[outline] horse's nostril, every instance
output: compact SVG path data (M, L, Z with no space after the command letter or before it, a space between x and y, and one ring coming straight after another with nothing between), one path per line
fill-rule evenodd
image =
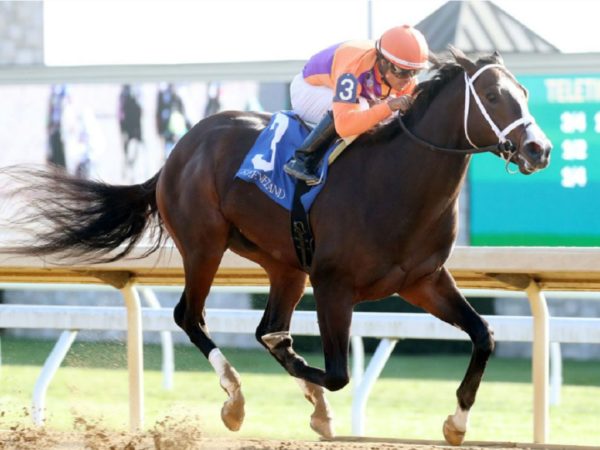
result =
M533 156L539 157L543 155L544 151L544 150L541 144L535 141L533 141L526 144L526 148L529 153Z
M548 146L541 142L537 140L533 140L525 143L525 153L531 158L532 162L543 162L548 159L551 147Z

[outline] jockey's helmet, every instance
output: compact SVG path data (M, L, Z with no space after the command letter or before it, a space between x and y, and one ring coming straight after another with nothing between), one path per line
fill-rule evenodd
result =
M376 47L380 54L387 60L396 66L405 69L418 71L425 68L428 59L429 49L425 38L421 32L415 28L408 25L403 25L387 30L376 43Z

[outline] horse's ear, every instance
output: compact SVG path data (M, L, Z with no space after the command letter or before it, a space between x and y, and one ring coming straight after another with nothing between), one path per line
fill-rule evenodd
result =
M492 58L499 64L504 65L504 61L503 58L500 53L496 50L492 55Z
M433 52L429 52L428 58L428 62L430 63L432 68L437 68L441 66L442 62L438 56L434 53Z
M468 58L461 50L449 44L448 48L450 52L458 64L462 66L466 73L470 75L476 71L476 67L475 63Z

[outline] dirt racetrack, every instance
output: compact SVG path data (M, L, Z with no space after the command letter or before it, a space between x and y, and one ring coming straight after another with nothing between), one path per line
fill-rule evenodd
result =
M550 450L598 450L598 447L555 445L545 445L502 442L466 442L462 447L453 447L441 441L408 440L376 438L340 437L330 441L310 440L278 440L207 436L198 426L169 417L155 423L153 427L145 431L137 433L109 430L102 425L100 421L89 420L81 417L76 417L73 424L73 431L58 431L44 428L17 424L0 431L0 450L57 450L61 449L104 450L234 450L421 450L432 449L447 450L459 448L463 450L545 449Z
M406 441L389 439L342 437L332 441L317 441L271 440L240 438L206 437L196 428L171 427L169 423L164 423L148 431L138 434L131 434L123 432L110 432L84 422L79 426L77 431L69 432L47 431L41 428L21 427L17 426L10 430L0 431L0 450L38 450L71 449L102 450L106 449L141 450L191 450L195 449L208 450L419 450L434 449L447 450L459 448L465 450L543 449L554 450L590 450L597 447L480 442L466 442L462 447L453 447L439 441Z

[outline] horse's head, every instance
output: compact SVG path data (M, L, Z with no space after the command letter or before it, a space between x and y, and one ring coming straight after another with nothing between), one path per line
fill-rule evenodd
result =
M528 103L528 92L505 67L500 55L496 52L489 57L473 62L459 50L451 47L451 52L457 62L464 69L465 91L464 129L467 140L474 147L488 146L496 141L499 145L497 154L505 159L518 165L520 172L524 174L530 174L546 167L550 162L551 143L529 112Z

